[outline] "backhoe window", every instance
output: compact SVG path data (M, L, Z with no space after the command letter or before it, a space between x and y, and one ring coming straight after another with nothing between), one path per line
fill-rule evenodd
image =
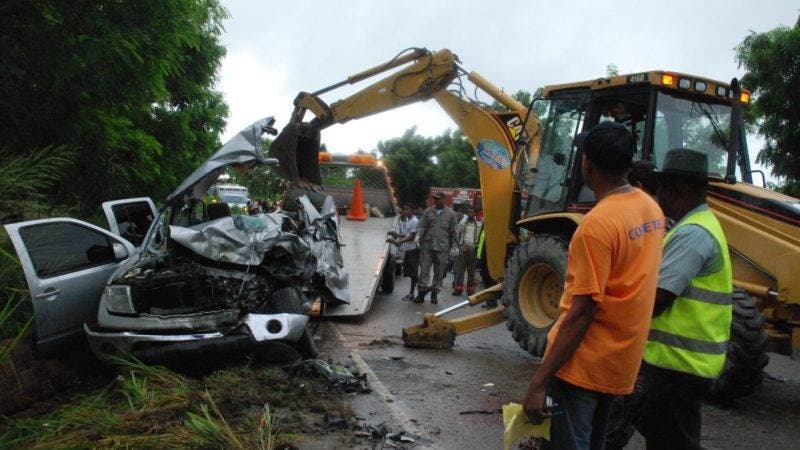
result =
M599 122L610 121L614 121L622 124L632 132L636 146L636 153L634 160L642 159L649 102L649 94L627 94L611 97L602 97L597 100L597 108L600 114Z
M526 216L551 211L555 211L563 209L561 205L566 195L567 189L565 181L572 163L574 137L581 128L583 123L586 98L565 98L552 100L547 116L543 120L544 132L536 167L531 170L533 174L528 190L529 196L526 212Z
M731 106L726 105L705 103L694 100L682 98L663 92L659 92L658 96L654 132L653 159L657 167L661 168L666 154L670 149L679 148L685 148L700 151L708 155L709 163L709 176L723 178L726 172L730 129Z

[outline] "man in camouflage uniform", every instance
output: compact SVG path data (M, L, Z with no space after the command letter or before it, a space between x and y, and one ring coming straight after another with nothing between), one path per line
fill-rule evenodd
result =
M452 249L456 248L457 240L457 229L458 221L455 213L449 208L445 206L445 195L436 191L433 195L434 206L426 210L419 218L419 222L417 226L417 233L420 250L420 269L418 291L415 303L423 303L426 295L430 291L432 304L438 303L437 295L441 287L445 266ZM433 266L433 280L428 284L431 266Z

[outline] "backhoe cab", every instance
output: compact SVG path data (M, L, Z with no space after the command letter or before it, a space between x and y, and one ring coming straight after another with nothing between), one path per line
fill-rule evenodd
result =
M543 97L534 101L531 108L540 118L544 128L537 152L516 154L512 168L517 186L518 234L520 241L508 259L503 284L504 317L519 345L534 355L543 355L547 333L559 313L559 301L563 290L568 241L584 215L596 202L593 192L586 187L581 176L581 155L572 142L577 133L588 130L601 121L617 121L629 128L636 142L636 160L648 160L660 168L667 151L674 148L687 148L707 153L709 160L709 205L719 219L727 236L734 268L734 324L724 373L715 383L714 392L718 396L735 397L749 394L761 381L761 370L768 361L765 351L768 343L776 351L796 353L800 342L800 282L794 274L800 267L800 202L796 199L752 185L752 175L742 122L741 108L749 103L750 93L740 89L735 78L730 85L699 77L671 72L648 72L546 87Z
M512 167L518 191L519 231L522 239L508 261L504 279L504 301L509 328L520 345L533 354L541 355L545 349L547 332L559 313L558 304L563 290L567 246L573 232L596 201L594 194L582 181L581 156L573 141L576 135L603 121L614 121L624 124L633 134L636 145L635 160L650 160L659 168L667 151L674 148L689 148L705 152L711 163L709 178L722 182L730 170L740 172L749 182L750 166L739 130L740 145L734 146L742 155L736 167L728 167L732 110L731 99L749 99L749 94L739 91L737 85L731 86L710 80L671 72L655 71L545 87L542 98L535 100L531 106L544 125L539 151L517 154Z

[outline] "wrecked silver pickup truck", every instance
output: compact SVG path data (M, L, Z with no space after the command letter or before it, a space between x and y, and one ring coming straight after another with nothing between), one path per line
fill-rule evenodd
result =
M338 220L332 197L315 207L306 196L298 197L296 212L232 216L226 203L204 203L203 194L228 167L278 163L263 156L261 145L262 132L272 131L273 118L267 118L242 131L218 150L168 197L165 206L158 212L148 197L103 203L110 230L70 218L53 218L6 225L26 276L36 315L37 346L42 353L55 353L84 332L97 356L129 354L150 360L216 350L228 353L253 348L263 344L287 345L305 357L316 353L308 327L310 304L318 298L330 305L348 304L348 275L344 270L340 251Z

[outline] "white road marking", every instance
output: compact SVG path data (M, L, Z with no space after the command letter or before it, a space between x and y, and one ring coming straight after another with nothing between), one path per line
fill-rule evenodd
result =
M404 430L422 437L423 433L411 419L400 401L393 396L371 368L361 356L357 348L351 344L338 328L335 323L329 322L331 328L339 341L349 349L353 360L358 370L367 375L371 388L385 403L390 413L400 426Z

